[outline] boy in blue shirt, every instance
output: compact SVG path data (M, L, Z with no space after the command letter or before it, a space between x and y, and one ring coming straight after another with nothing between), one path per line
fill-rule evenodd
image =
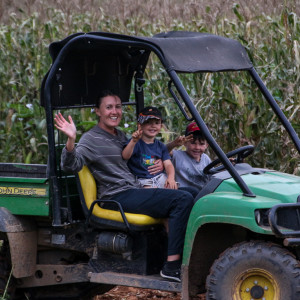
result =
M138 117L138 130L132 134L132 137L122 152L123 159L128 160L128 166L133 174L135 174L144 188L164 188L177 189L177 185L175 181L175 172L168 149L165 144L164 144L155 138L159 134L162 127L162 116L160 112L157 108L149 106L144 108L140 113ZM148 171L148 167L153 164L157 159L161 159L166 173L162 172L153 176Z

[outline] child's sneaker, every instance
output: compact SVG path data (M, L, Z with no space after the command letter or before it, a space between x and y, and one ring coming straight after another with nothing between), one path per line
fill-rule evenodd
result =
M167 279L173 280L179 282L181 282L181 262L179 261L174 261L170 262L166 262L160 272L160 276Z

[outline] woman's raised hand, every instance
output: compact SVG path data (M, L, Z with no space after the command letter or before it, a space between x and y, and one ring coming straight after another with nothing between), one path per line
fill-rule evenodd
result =
M56 114L54 119L55 123L55 127L63 133L69 138L75 141L76 137L76 127L73 121L71 116L68 116L69 123L66 119L65 119L61 113L57 114Z
M55 123L55 127L67 136L68 138L66 145L66 149L71 152L74 148L75 147L76 135L76 127L73 121L71 116L68 116L69 123L64 117L63 117L61 113L57 114L56 114L54 119Z

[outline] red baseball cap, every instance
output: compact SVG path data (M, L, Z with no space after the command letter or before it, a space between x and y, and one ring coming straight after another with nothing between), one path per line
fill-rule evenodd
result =
M198 126L196 122L193 122L191 123L186 127L185 136L187 136L195 132L196 131L200 131L200 128Z

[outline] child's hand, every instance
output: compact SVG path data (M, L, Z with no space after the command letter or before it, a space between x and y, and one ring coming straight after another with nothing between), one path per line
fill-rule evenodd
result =
M192 135L184 136L180 136L176 138L173 142L174 143L174 147L178 147L183 145L187 142L191 142L193 139L193 135L191 134Z
M191 134L187 136L184 136L184 143L188 142L192 142L193 140L193 134Z
M230 162L234 165L235 165L237 160L235 160L237 159L232 157L228 159L230 160Z
M165 185L164 187L168 189L178 189L177 183L176 183L175 179L167 178L166 183L165 181Z
M139 138L140 139L142 135L142 131L143 132L140 128L132 134L132 138L133 142L136 142L134 143L138 142Z
M185 141L185 136L180 136L178 137L173 141L174 145L174 147L178 147L183 145Z

